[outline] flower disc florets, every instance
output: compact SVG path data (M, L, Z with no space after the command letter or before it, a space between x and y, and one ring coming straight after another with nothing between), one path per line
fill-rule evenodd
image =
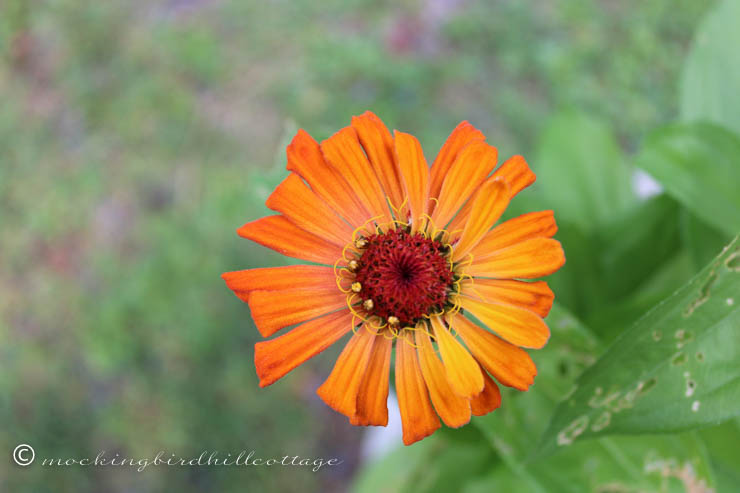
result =
M364 301L371 300L366 306L371 306L370 312L392 325L413 326L422 317L443 311L455 280L449 261L450 246L426 237L421 233L412 234L406 229L397 229L365 237L366 243L355 273L355 280L362 286L361 295Z

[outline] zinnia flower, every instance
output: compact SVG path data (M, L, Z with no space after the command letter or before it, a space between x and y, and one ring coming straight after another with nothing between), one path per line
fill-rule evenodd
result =
M357 425L388 425L387 403L393 346L395 350L395 383L402 421L404 444L411 444L433 433L442 423L457 428L469 422L472 415L485 415L500 406L500 392L495 381L525 391L533 383L537 368L524 348L542 348L550 336L544 319L552 305L553 294L544 281L522 281L553 273L566 261L559 242L551 238L557 230L552 211L528 213L495 226L513 196L536 180L522 156L513 156L496 169L497 149L486 143L484 135L466 121L458 124L429 168L417 139L408 133L389 132L377 115L367 112L320 144L300 129L287 149L288 176L265 202L276 214L250 222L238 229L239 235L286 255L317 264L253 269L222 274L229 288L250 307L255 324L264 338L295 325L289 332L255 345L255 364L261 387L271 384L345 336L351 334L329 377L316 391L323 401Z

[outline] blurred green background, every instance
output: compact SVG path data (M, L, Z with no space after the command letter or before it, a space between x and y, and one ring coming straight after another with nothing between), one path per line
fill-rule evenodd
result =
M482 130L501 155L524 154L541 178L514 206L514 212L555 207L559 197L576 196L585 184L565 181L553 162L568 168L572 140L596 144L586 160L615 162L619 175L635 181L627 165L651 129L679 118L680 75L697 26L714 3L683 0L628 1L556 0L541 2L439 0L394 2L181 0L88 2L65 0L5 0L0 3L0 383L0 490L17 492L282 491L346 491L363 472L363 429L351 427L313 394L333 363L334 350L305 365L274 386L259 390L253 364L253 344L260 339L246 308L225 288L220 272L280 263L286 260L235 236L236 227L267 212L262 202L285 173L285 144L299 126L321 140L349 123L351 117L370 108L390 126L418 136L430 161L450 131L465 118ZM558 301L591 326L607 343L647 308L690 278L729 237L695 218L692 224L718 239L694 258L681 239L677 214L664 221L663 210L675 211L673 199L665 199L651 218L668 229L655 247L662 262L651 267L607 265L612 277L589 264L610 234L622 237L618 226L591 243L578 241L593 220L570 213L583 205L564 202L562 233L569 265L553 282ZM7 457L17 443L33 444L38 457L94 457L100 449L127 457L152 457L159 449L189 457L205 450L254 450L264 456L340 457L344 464L315 473L295 468L150 468L140 474L128 468L19 468ZM592 213L603 218L638 203L631 189L609 196L624 180L605 182L603 208ZM595 343L576 360L564 356L551 370L572 378L596 356ZM395 465L417 465L420 447L396 452ZM497 463L496 452L486 447L465 463ZM477 429L470 426L439 440L463 440ZM632 296L640 285L644 296Z

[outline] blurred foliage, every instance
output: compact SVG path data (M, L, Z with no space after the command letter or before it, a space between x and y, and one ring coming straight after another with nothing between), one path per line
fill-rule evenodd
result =
M725 126L737 133L740 132L740 102L737 96L737 89L740 85L740 61L734 48L740 41L740 35L735 28L737 21L740 17L740 3L729 1L723 1L704 18L696 34L695 39L682 71L681 86L681 103L680 112L682 119L689 121L696 120L704 120Z
M740 483L730 438L738 434L735 421L687 435L637 438L609 437L578 443L549 459L527 462L558 403L579 374L595 362L609 342L708 263L737 230L731 179L736 176L737 87L735 49L737 10L729 0L712 12L713 2L558 0L536 4L453 0L413 1L244 2L233 0L187 0L80 2L73 0L6 0L0 4L0 220L0 363L1 450L10 452L17 443L33 444L38 457L94 457L101 449L126 457L151 456L160 450L188 456L207 450L344 459L342 466L315 473L296 469L151 468L140 474L129 469L16 467L10 460L0 461L0 491L345 491L354 477L360 491L489 491L493 489L561 491L586 477L585 491L628 491L656 487L679 492L690 478L732 492ZM532 354L541 372L529 393L505 392L503 409L461 430L441 433L410 448L401 448L358 471L361 429L351 427L313 395L332 362L333 352L301 367L279 384L259 391L252 361L257 334L246 308L223 287L220 272L284 262L282 258L235 237L234 228L264 213L263 199L284 175L284 146L298 125L323 139L368 108L394 127L418 135L430 159L451 129L464 118L478 126L503 155L523 154L541 179L513 203L509 215L542 208L554 209L569 262L551 283L561 305L550 318L554 338L545 350ZM665 193L646 201L632 192L633 165L641 166L662 182ZM658 132L643 147L644 136L681 115L687 126ZM656 146L655 141L668 138L691 138L690 158L682 144ZM730 149L707 158L711 146ZM703 187L682 188L695 177Z

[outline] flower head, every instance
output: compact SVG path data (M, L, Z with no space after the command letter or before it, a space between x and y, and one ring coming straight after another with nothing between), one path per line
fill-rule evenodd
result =
M255 345L255 363L261 386L267 386L352 332L332 371L317 393L328 405L357 425L386 425L392 350L395 346L395 381L403 427L403 443L411 444L433 433L442 424L456 428L499 407L501 399L496 382L525 391L533 383L537 368L524 348L542 348L550 336L544 320L552 304L553 294L543 281L525 281L555 272L566 261L560 244L551 238L557 230L552 211L532 212L496 225L512 197L536 180L522 156L513 156L496 169L497 149L486 143L483 134L465 121L456 127L429 168L416 137L398 131L392 136L378 117L368 111L320 145L301 129L287 148L289 174L267 200L267 206L278 213L246 224L237 233L283 254L319 264L255 269L226 273L222 276L236 295L249 304L256 326L264 338L295 325L289 332Z

